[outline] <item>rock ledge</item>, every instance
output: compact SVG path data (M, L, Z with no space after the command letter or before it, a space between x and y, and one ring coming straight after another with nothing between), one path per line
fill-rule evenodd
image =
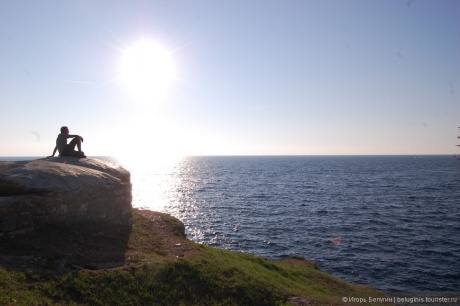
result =
M117 224L132 224L131 192L130 173L126 170L119 166L115 166L103 161L95 159L79 159L71 157L56 157L29 161L9 162L0 162L0 232L9 232L18 230L31 229L41 225L50 223L71 224L89 221L105 221Z

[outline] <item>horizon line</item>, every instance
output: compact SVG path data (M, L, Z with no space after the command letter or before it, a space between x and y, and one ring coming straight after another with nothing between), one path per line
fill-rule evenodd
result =
M455 156L460 155L460 151L459 153L416 153L400 154L396 153L392 154L196 154L184 155L180 157L278 157L302 157L329 156L368 156ZM0 155L0 158L46 158L50 156L34 155ZM106 157L113 158L118 158L113 155L88 155L88 158Z

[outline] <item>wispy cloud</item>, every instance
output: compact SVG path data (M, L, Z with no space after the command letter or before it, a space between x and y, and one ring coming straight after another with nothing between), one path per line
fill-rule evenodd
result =
M57 80L61 82L71 83L87 85L94 85L97 83L91 82L80 80L64 80L60 79L62 80Z

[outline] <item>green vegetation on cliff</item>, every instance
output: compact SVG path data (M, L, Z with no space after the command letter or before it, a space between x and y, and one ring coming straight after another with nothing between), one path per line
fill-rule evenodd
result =
M7 305L295 305L341 305L343 297L383 297L384 294L368 287L350 284L318 270L316 263L297 258L290 258L280 261L271 261L265 258L248 254L217 249L194 243L186 239L183 233L183 225L176 219L161 213L134 210L134 225L128 229L124 227L89 225L83 227L45 229L33 234L24 233L13 237L0 237L0 244L7 246L0 251L0 305ZM52 253L48 244L57 246ZM29 263L20 262L25 260L33 261Z

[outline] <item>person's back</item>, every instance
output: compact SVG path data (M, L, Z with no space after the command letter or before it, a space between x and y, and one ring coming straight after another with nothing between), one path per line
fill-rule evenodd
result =
M60 133L57 137L56 142L56 146L60 156L61 155L62 155L67 145L67 135Z

